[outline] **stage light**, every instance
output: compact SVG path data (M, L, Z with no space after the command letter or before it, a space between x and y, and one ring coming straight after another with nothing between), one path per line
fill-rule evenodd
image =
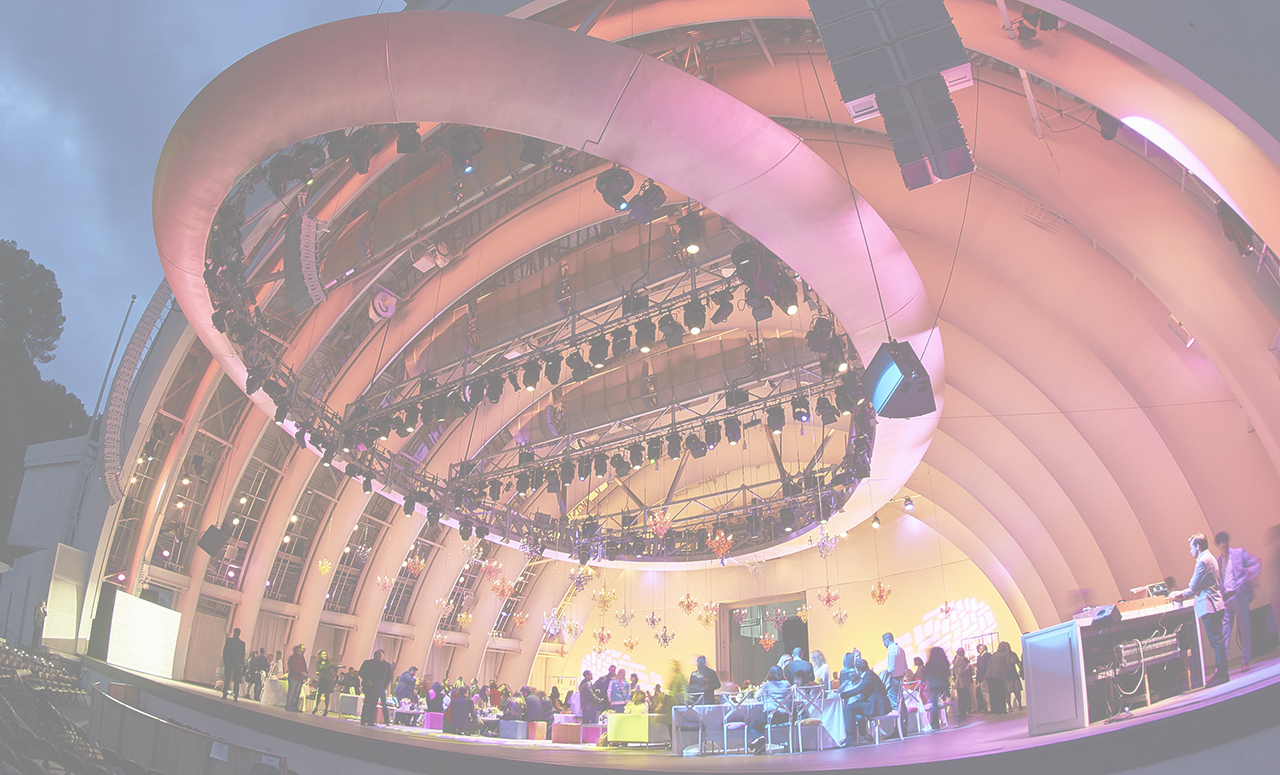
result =
M719 423L714 421L704 424L704 433L706 444L709 449L715 449L721 441L722 437L721 427Z
M283 423L287 417L288 412L290 408L287 402L277 402L273 420L278 424Z
M548 354L544 359L544 372L547 380L553 384L558 384L560 380L562 360L561 356L557 353Z
M856 406L853 400L849 397L845 391L837 389L835 393L835 401L836 407L844 417L851 415L852 411Z
M685 438L685 447L690 453L694 459L701 459L707 454L708 448L707 444L695 434L691 433Z
M666 437L667 453L672 460L678 460L680 456L681 444L681 437L677 432L673 431Z
M773 312L773 306L767 297L753 290L749 289L745 295L745 299L751 310L753 318L758 322L765 320L771 317Z
M531 478L532 489L540 489L544 484L546 478L546 474L543 469L537 468L532 471Z
M463 521L458 528L460 539L464 541L470 540L472 536L473 528L472 524L468 521Z
M522 466L527 466L532 464L535 460L535 454L532 449L526 446L521 446L518 452L518 464Z
M525 136L521 136L522 150L519 159L526 164L538 165L542 164L545 158L545 151L546 141L542 139Z
M658 462L662 454L663 446L663 440L659 437L654 437L647 440L647 456L649 463L654 464Z
M614 453L610 459L610 464L613 468L616 476L621 477L627 474L631 469L626 459L619 453Z
M689 330L689 332L695 335L699 334L706 325L706 315L705 306L696 296L685 304L683 310L683 318L684 324Z
M568 484L574 479L574 464L570 459L565 459L560 466L560 479L564 484Z
M404 422L406 433L411 434L416 430L420 417L420 411L418 405L411 405L405 410L404 417Z
M608 357L609 349L609 343L607 338L602 335L591 338L589 345L589 359L592 365L596 369L602 369Z
M326 448L322 457L322 465L326 467L331 467L333 461L336 455L337 449L335 445L331 445Z
M589 457L584 456L578 460L578 479L580 482L585 481L589 478L591 471L591 461Z
M644 181L636 195L629 200L628 208L640 223L649 223L657 216L657 210L666 202L666 194L663 188L650 178Z
M375 155L383 149L383 142L374 130L366 127L358 130L346 138L346 148L350 149L348 155L348 160L357 174L363 175L368 173L370 162Z
M810 407L808 399L802 395L798 395L793 397L791 401L792 415L795 420L801 422L808 422L811 418Z
M262 377L253 371L249 371L246 376L244 391L247 395L251 395L257 392L261 387L263 382Z
M778 307L784 311L789 316L797 314L799 308L798 303L797 288L794 280L788 274L780 273L774 285L774 290L771 295Z
M363 480L362 485L362 489L363 493L367 494L371 494L373 490L373 480L371 476L366 475Z
M635 323L635 341L638 348L642 353L649 353L655 341L655 337L656 327L653 321L648 319L643 319Z
M190 483L190 478L186 476L184 476L180 482L184 485L189 485Z
M626 195L630 192L634 185L634 180L630 173L619 166L615 166L599 174L596 179L596 188L601 195L605 203L619 212L627 211L630 206L626 199Z
M595 454L593 459L595 478L604 478L607 474L608 465L606 455L602 453Z
M591 551L589 547L583 544L578 551L578 561L581 566L586 566L591 556Z
M421 137L418 131L418 125L415 123L404 123L396 125L397 137L397 153L402 154L409 154L418 152L421 148Z
M578 350L573 350L567 357L565 362L570 368L572 379L575 381L582 381L588 378L592 373L592 367L583 358L581 354Z
M630 351L631 347L631 328L624 326L612 332L612 355L616 358Z
M535 392L539 379L540 365L535 359L524 363L522 382L527 392Z
M483 135L478 129L467 126L458 126L449 131L446 143L447 149L452 161L454 168L464 174L469 174L475 169L471 158L481 151L484 143Z
M507 373L507 380L510 384L514 392L521 390L521 384L520 379L514 370Z
M407 496L406 497L403 503L403 516L411 516L414 514L416 506L416 501L413 497Z
M484 523L480 523L475 526L474 532L477 538L482 540L489 532L489 527Z
M497 501L501 499L502 487L502 481L498 479L494 479L489 482L488 487L488 496L490 500Z
M243 505L247 504L247 496L241 496L240 500L239 498L239 502L242 506Z
M552 471L548 472L548 476L546 480L547 492L551 494L557 494L561 492L562 485L560 477L557 471L553 469Z
M879 529L881 525L880 519L878 515L874 515L871 522L873 529Z
M914 510L914 505L913 501L911 497L906 497L904 500L904 511L910 512Z
M782 406L774 404L766 409L766 417L767 427L771 430L774 435L780 435L785 425L785 415Z
M672 315L666 314L661 317L658 322L658 328L662 332L664 339L664 343L669 347L679 346L683 340L684 328L676 321Z
M825 395L818 398L816 404L816 411L824 424L830 424L836 422L839 418L839 414L835 406L833 406L829 398Z
M810 351L819 355L824 354L828 350L830 339L834 329L834 324L830 318L822 317L816 317L813 321L810 330L806 333L805 338Z
M639 470L642 466L644 457L643 446L639 443L634 443L628 446L629 463L632 470Z
M637 537L633 539L631 546L632 554L638 557L644 555L645 545L645 540L641 537Z
M724 432L725 438L731 446L737 445L740 441L742 436L742 425L740 420L735 417L729 417L724 420Z
M388 440L389 435L391 428L391 423L388 417L383 416L371 420L369 424L370 429L377 435L379 439L384 441Z
M779 521L786 533L791 533L795 528L795 515L793 510L789 507L783 507L779 514Z
M714 293L710 296L710 300L717 305L717 308L711 317L711 324L717 324L722 323L729 318L733 311L734 307L733 295L730 289L723 289Z
M691 255L697 254L701 249L704 233L704 223L700 214L691 212L675 220L678 231L678 239L682 247Z
M438 504L432 503L428 505L427 512L427 516L428 524L433 527L438 524L443 515L443 510Z

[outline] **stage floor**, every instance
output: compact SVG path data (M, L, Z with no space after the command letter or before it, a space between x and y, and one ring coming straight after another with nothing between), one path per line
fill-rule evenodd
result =
M1110 764L1144 765L1181 754L1178 747L1187 748L1187 737L1198 742L1190 751L1223 741L1205 739L1205 714L1230 713L1221 724L1239 737L1257 731L1240 724L1233 709L1256 721L1260 713L1268 727L1276 725L1273 710L1253 712L1234 700L1251 697L1269 709L1280 692L1280 656L1256 663L1248 673L1235 673L1228 684L1179 696L1134 711L1128 719L1077 730L1034 737L1028 735L1025 710L1002 716L976 716L948 729L870 745L800 754L674 756L670 750L585 746L448 735L409 727L361 727L357 720L289 712L243 699L234 703L206 687L134 675L145 692L229 722L314 747L333 747L334 752L358 758L371 756L392 767L413 759L409 751L391 757L392 749L427 749L458 763L475 762L477 770L533 772L542 767L565 769L697 772L708 771L753 772L897 769L903 771L963 773L1020 770L1045 775L1053 771L1120 772ZM1114 747L1118 752L1097 768L1087 767L1087 761ZM1072 770L1059 770L1052 762L1072 763ZM430 771L406 765L407 771ZM101 665L107 673L121 671Z

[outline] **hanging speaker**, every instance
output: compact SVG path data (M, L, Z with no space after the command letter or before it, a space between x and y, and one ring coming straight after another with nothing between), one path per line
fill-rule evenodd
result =
M221 552L229 537L218 525L208 527L198 541L197 546L207 554L211 556L216 556Z
M870 387L873 406L878 416L886 418L911 418L933 413L936 409L931 381L921 362L908 342L889 341L881 345L865 372L864 384Z

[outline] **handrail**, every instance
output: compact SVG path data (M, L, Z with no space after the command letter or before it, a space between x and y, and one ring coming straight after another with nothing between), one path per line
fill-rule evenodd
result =
M132 760L147 769L165 773L216 775L283 775L289 772L286 757L240 745L152 716L105 693L96 684L92 686L90 730L99 746L110 749L122 758Z

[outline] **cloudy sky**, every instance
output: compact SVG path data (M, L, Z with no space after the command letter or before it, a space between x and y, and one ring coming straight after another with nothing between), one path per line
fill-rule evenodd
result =
M154 243L151 218L151 187L160 150L174 122L191 99L222 70L251 51L293 32L334 20L378 11L380 0L214 0L16 1L0 2L0 239L14 240L58 275L67 323L54 361L42 367L42 375L60 381L81 398L91 412L131 293L139 297L129 329L162 278ZM383 0L383 12L402 10L403 0Z

